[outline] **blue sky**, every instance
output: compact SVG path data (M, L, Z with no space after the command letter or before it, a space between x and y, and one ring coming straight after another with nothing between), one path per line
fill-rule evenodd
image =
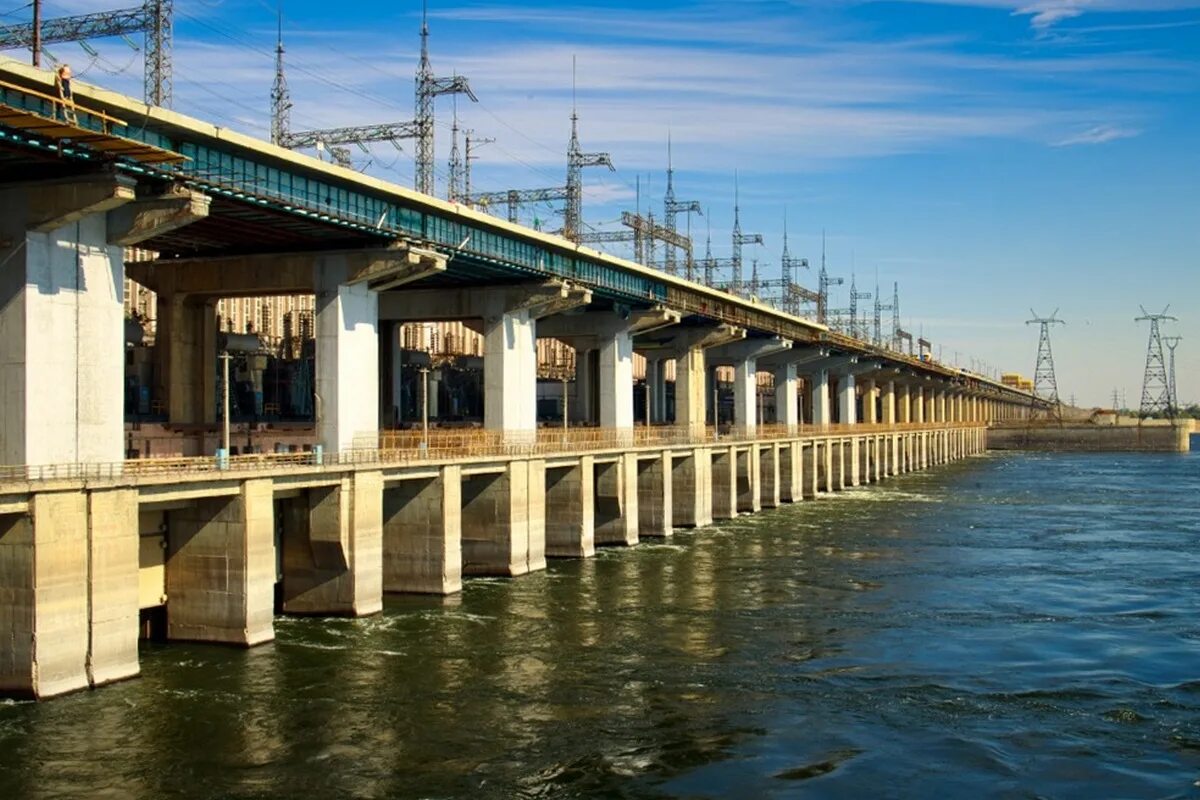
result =
M711 210L692 225L699 240L710 224L716 256L728 255L735 169L740 175L743 230L763 233L766 246L746 249L767 276L777 275L785 208L792 254L819 262L822 229L827 232L829 269L869 290L899 281L903 323L933 340L944 359L1033 373L1038 331L1023 324L1032 305L1041 314L1057 308L1068 324L1053 333L1061 394L1087 404L1109 405L1114 387L1138 404L1148 328L1133 321L1141 304L1178 313L1180 401L1200 401L1200 280L1195 276L1200 247L1200 0L847 0L707 2L436 2L430 4L432 60L438 74L467 74L481 102L457 104L461 124L498 141L479 150L474 183L479 190L560 185L564 179L573 56L578 60L577 98L584 149L610 151L619 171L586 175L585 218L595 228L608 228L641 190L642 206L661 210L668 130L673 140L677 194ZM421 3L286 1L283 5L295 128L410 120ZM176 109L261 136L267 132L276 4L265 0L176 0ZM99 47L97 59L71 44L51 48L88 81L139 93L139 55L118 39ZM382 145L355 156L360 168L411 185L411 154ZM445 177L453 103L438 103L439 181ZM49 15L109 6L93 0L47 2Z

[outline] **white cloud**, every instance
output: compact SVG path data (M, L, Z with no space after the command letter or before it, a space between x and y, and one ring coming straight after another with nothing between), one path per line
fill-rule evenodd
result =
M1093 126L1087 129L1054 142L1055 146L1062 147L1080 145L1095 145L1138 136L1141 132L1135 129L1106 124Z

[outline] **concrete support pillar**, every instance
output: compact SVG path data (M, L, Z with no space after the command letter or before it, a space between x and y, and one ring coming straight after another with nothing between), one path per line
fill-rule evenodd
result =
M853 425L857 423L856 392L856 380L854 374L850 372L837 375L838 385L839 417L841 425Z
M0 386L4 390L0 407L0 464L101 463L119 461L124 457L123 419L124 375L123 250L107 244L106 218L104 213L60 214L69 207L61 204L37 210L38 186L0 191L0 240L4 240L5 261L0 273ZM47 213L70 221L53 228L35 224Z
M760 447L759 443L752 443L744 450L735 450L737 511L749 513L756 513L762 510L762 488Z
M534 489L545 486L545 462L540 459L509 461L502 470L463 476L461 522L463 557L463 575L488 575L514 577L545 568L545 494Z
M799 379L796 364L788 363L774 368L776 423L780 425L785 425L791 431L795 431L800 423Z
M828 370L821 369L814 372L810 377L810 381L812 394L813 424L817 426L826 427L831 424L831 408L829 388L829 375Z
M237 495L198 499L188 508L168 512L168 553L166 565L167 609L167 634L170 639L213 642L250 646L273 639L274 593L276 570L273 488L271 479L244 480Z
M733 446L711 448L712 519L730 519L737 516L738 497L737 484L737 449Z
M849 485L853 487L859 486L862 481L861 460L862 462L862 437L855 435L849 437L846 456L848 463L846 479Z
M436 476L399 481L384 488L382 502L383 554L383 591L445 595L461 592L463 567L462 526L462 483L461 466L454 464L438 468Z
M136 490L120 489L88 492L44 492L32 496L28 513L0 514L0 598L0 630L4 631L5 646L0 648L0 694L45 698L138 675L138 542Z
M593 456L581 456L576 463L567 466L547 465L545 472L545 500L546 538L545 548L547 557L591 557L595 551L595 466Z
M804 482L805 472L803 462L803 447L800 441L794 440L779 445L778 455L779 483L779 497L782 502L800 502L804 496Z
M711 448L699 447L683 453L677 452L672 456L671 467L672 517L674 525L684 527L703 527L713 523L713 486Z
M809 442L805 452L808 468L802 484L804 498L815 499L820 492L820 484L823 462L819 440L814 439Z
M158 381L156 393L160 400L165 398L169 421L174 424L213 423L217 421L216 401L217 391L217 315L215 301L163 293L158 296L155 356Z
M664 449L655 459L637 460L636 465L637 472L638 512L638 537L657 536L670 536L673 532L673 483L672 452Z
M358 447L378 447L379 415L379 371L378 296L365 282L349 284L350 270L346 255L317 256L314 266L314 281L316 288L316 382L318 439L328 452L338 452Z
M661 424L665 422L665 360L646 356L646 369L645 380L649 390L649 419L654 424Z
M595 465L594 492L595 517L594 536L597 545L632 545L638 543L638 513L637 458L636 453L626 453L613 462Z
M762 508L775 508L780 505L783 492L781 486L783 450L788 446L777 442L770 442L759 445L759 500Z
M841 489L839 477L841 469L840 451L842 446L840 440L831 438L821 441L822 453L822 467L823 485L825 493L832 493Z
M860 381L863 413L862 420L865 424L873 425L878 422L877 416L876 385L874 380L870 379L864 379Z
M532 441L536 436L536 323L527 308L484 318L484 424L486 429L500 431L513 441ZM577 403L582 390L579 380L579 368L577 363Z
M343 479L338 485L309 489L297 498L281 501L283 525L281 532L283 577L283 612L292 614L362 616L382 611L383 573L383 480L380 472L358 471Z
M692 347L683 352L676 360L675 413L675 424L686 431L688 435L694 439L703 439L706 432L706 375L704 350L700 347Z
M621 431L628 431L632 441L633 415L633 365L632 361L633 351L632 338L628 330L619 330L600 337L598 351L599 377L599 423L601 427Z
M734 363L734 428L747 438L754 438L758 422L757 363L755 358L747 358Z

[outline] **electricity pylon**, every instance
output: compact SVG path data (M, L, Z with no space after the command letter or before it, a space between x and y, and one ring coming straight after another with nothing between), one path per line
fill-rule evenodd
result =
M1177 321L1176 317L1168 315L1169 305L1159 314L1150 314L1141 306L1142 316L1135 318L1135 321L1149 321L1150 330L1143 384L1140 413L1144 417L1160 411L1165 412L1170 419L1174 417L1170 388L1163 351L1163 343L1160 331L1160 321Z
M817 321L821 324L828 324L829 288L835 285L841 285L845 282L843 277L829 277L826 266L826 254L825 231L822 230L822 243L821 266L818 281L818 292L819 296Z
M429 33L426 8L423 4L420 59L416 78L415 119L417 145L414 182L417 191L427 195L434 195L434 100L437 96L463 94L474 102L478 101L464 76L435 77L429 60L428 45Z
M28 47L33 50L33 66L40 66L41 49L44 45L67 42L80 42L95 38L122 36L143 31L145 37L144 56L144 94L146 102L155 106L170 107L172 98L172 34L173 0L146 0L140 7L70 16L44 20L40 19L40 0L35 0L33 4L35 22L0 27L0 49Z
M1175 364L1175 352L1176 348L1183 337L1176 335L1163 338L1163 343L1167 346L1169 353L1169 363L1168 367L1170 406L1177 415L1179 408L1179 403L1177 391Z
M1065 325L1065 322L1057 318L1058 308L1048 317L1040 317L1031 309L1032 319L1026 321L1027 325L1036 324L1040 326L1038 353L1034 377L1034 387L1030 419L1036 418L1041 410L1037 401L1042 400L1049 404L1047 411L1050 419L1057 420L1061 425L1061 406L1058 393L1056 377L1050 339L1050 326L1057 324Z
M678 224L677 219L679 214L689 215L693 213L702 215L701 207L698 201L685 201L677 199L674 190L674 175L671 140L668 134L668 162L666 191L664 197L664 226L673 233L678 233ZM667 273L673 275L678 274L676 247L667 245L665 255L664 268ZM687 276L689 280L694 278L694 264L690 259L686 265Z

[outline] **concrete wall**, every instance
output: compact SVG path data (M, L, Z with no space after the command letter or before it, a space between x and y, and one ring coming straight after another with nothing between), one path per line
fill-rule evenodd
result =
M1188 452L1189 438L1195 422L1189 420L1174 427L1162 425L1130 426L1075 426L1028 428L994 428L987 430L987 449L998 450L1075 451L1097 451Z

